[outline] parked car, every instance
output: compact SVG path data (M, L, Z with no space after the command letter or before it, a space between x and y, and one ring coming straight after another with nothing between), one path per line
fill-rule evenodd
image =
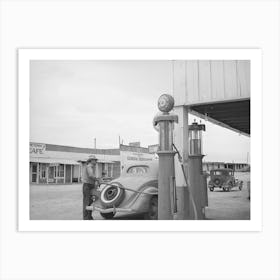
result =
M243 181L239 180L234 177L234 171L231 169L215 169L210 171L210 180L208 184L208 187L210 191L214 191L215 188L219 188L224 190L222 191L229 191L233 188L237 187L241 191L243 186Z
M142 162L138 164L131 164L124 167L120 177L109 182L101 184L97 190L94 190L92 194L93 202L91 206L86 209L99 212L101 216L107 219L112 219L117 213L138 214L143 214L145 219L158 219L158 161L150 161L148 162Z

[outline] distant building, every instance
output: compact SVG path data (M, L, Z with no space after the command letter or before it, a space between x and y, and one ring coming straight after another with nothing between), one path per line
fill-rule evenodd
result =
M30 142L30 183L41 184L65 184L81 182L82 168L89 155L95 155L98 160L96 166L96 173L98 178L104 176L106 177L115 178L120 176L121 167L128 163L138 163L142 161L152 160L155 158L148 152L148 148L120 145L120 147L115 149L96 149L73 147L58 145L39 143Z
M140 147L140 145L141 147L140 142L131 142L130 141L129 146Z
M225 168L229 168L234 170L237 171L250 171L250 165L246 163L242 163L224 162L214 162L216 161L206 162L207 161L203 162L203 171L209 171L213 169L217 169L221 168L221 169ZM155 145L149 145L148 148L149 153L154 154L157 159L157 153L159 145L157 144L153 144Z
M242 171L249 170L249 164L245 163L241 163L217 162L203 162L203 171L209 171L215 169L222 169L227 168L232 169L235 171Z
M156 154L158 145L151 145L147 148L128 145L120 145L119 148L111 149L95 149L74 147L58 145L39 143L30 142L30 183L39 184L68 184L81 182L82 170L83 166L89 155L95 155L97 159L96 172L98 178L103 176L113 178L119 177L122 169L126 164L137 164L142 162L156 160L158 155ZM249 165L245 163L210 162L203 162L203 171L209 171L218 168L230 168L236 171L249 170Z
M156 153L158 151L159 145L157 144L153 144L155 145L149 145L148 147L149 153Z

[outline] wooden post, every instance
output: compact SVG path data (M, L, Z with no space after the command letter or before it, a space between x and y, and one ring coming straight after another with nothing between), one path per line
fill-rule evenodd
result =
M95 168L95 175L97 178L99 173L98 172L98 165L99 165L96 161Z
M71 173L70 182L72 185L73 181L73 177L72 179L73 175L73 165L72 164L70 165L71 169L70 168L71 172L70 175Z
M57 183L58 167L58 166L57 164L54 168L54 182Z
M66 164L64 164L64 185L66 182Z
M38 185L39 181L39 163L37 163L36 170L36 182Z
M47 164L46 167L46 181L48 185L49 182L49 164Z

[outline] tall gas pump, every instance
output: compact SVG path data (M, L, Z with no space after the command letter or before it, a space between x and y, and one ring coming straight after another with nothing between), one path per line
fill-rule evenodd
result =
M174 122L178 122L178 116L170 113L174 106L174 100L172 96L167 94L164 94L159 97L158 104L158 109L162 112L155 116L153 121L154 125L159 132L159 148L157 153L159 158L159 169L158 192L158 220L169 220L173 219L173 213L176 212L176 192L175 177L174 160L174 156L176 153L173 149L173 132Z
M190 210L190 218L192 219L196 218L201 220L205 218L205 208L208 204L207 187L207 183L206 178L203 174L203 169L202 160L204 156L202 152L202 131L205 131L205 125L196 123L195 120L189 127L189 160L188 164L189 168L189 175L190 191L192 195L195 205ZM192 209L195 207L197 209Z

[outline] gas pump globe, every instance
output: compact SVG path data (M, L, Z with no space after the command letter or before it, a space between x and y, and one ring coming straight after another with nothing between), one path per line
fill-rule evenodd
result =
M158 108L162 113L158 114L154 119L154 127L156 124L156 129L159 133L159 151L173 151L173 134L174 122L178 122L178 116L168 113L173 109L174 105L174 99L171 95L165 94L164 94L159 97L158 104Z
M160 96L158 102L158 107L161 112L166 113L170 112L173 109L174 105L174 98L172 96L167 94L164 94Z
M202 131L205 131L205 125L201 124L198 124L198 123L194 121L190 126L189 124L189 155L191 156L195 156L202 155L203 151L202 150Z

